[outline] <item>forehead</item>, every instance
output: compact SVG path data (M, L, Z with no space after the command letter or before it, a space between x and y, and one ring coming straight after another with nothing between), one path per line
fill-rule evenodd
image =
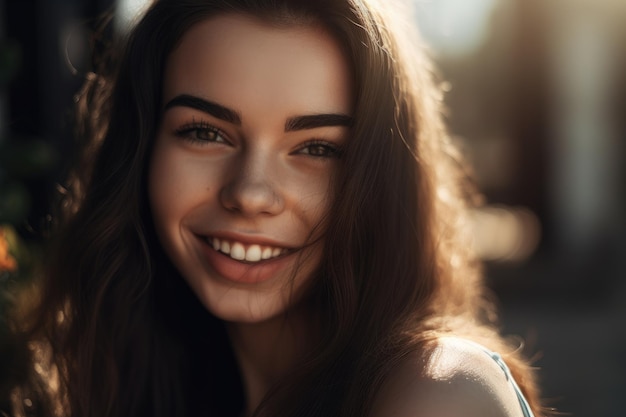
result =
M270 109L291 106L293 111L302 112L334 111L349 112L352 104L352 80L349 64L339 43L325 30L319 26L299 25L276 26L249 16L235 14L212 17L193 26L186 32L178 46L169 56L166 64L164 83L164 101L183 93L220 101L224 105L237 109Z

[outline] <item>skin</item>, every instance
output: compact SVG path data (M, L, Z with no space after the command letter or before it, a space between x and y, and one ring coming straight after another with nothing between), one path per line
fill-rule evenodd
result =
M149 195L156 232L168 256L206 308L226 323L242 375L247 402L246 414L250 416L270 387L288 372L315 342L314 311L301 302L319 263L324 241L324 220L332 199L332 182L341 162L339 149L348 139L353 97L350 68L338 43L322 28L311 26L274 26L243 15L222 15L200 23L190 29L168 59L165 72L163 111L149 170ZM441 338L427 358L410 356L392 373L374 400L372 417L522 417L519 404L510 383L498 365L475 345L457 338ZM245 244L289 248L273 261L257 263L235 261L211 248L212 237Z
M371 417L524 417L515 392L505 373L493 359L489 357L480 345L455 337L441 337L426 358L411 355L393 372L375 398Z
M351 72L340 46L324 29L312 26L275 26L243 15L222 15L199 23L190 29L167 60L163 85L163 111L151 160L148 182L150 201L156 232L165 251L199 299L210 312L227 322L232 343L241 367L250 411L254 409L266 391L302 354L314 337L311 313L299 304L319 264L323 244L324 218L332 201L332 181L341 163L340 147L348 138L352 107ZM283 256L259 263L235 260L212 249L213 236L223 241L244 243L244 248L254 245L282 248Z

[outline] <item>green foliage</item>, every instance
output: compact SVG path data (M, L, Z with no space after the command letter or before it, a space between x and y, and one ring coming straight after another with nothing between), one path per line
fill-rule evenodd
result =
M24 383L28 375L29 353L25 341L17 337L11 315L13 310L17 309L22 291L36 276L38 253L39 242L32 238L27 242L20 237L19 231L27 229L25 222L31 212L33 198L32 191L32 184L42 180L51 173L58 160L58 154L52 146L37 138L20 138L10 137L0 136L0 415L4 415L10 408L10 393L13 387ZM0 89L4 90L19 70L22 51L16 43L0 43ZM0 115L0 119L6 117L5 113Z
M0 146L0 223L7 223L17 225L25 219L30 211L32 198L26 185L25 181L39 178L49 173L53 167L57 164L58 158L57 152L48 144L38 139L24 139L19 141L15 140L7 141Z
M22 52L20 47L15 43L9 41L0 46L0 85L2 87L12 80L17 73L22 61Z

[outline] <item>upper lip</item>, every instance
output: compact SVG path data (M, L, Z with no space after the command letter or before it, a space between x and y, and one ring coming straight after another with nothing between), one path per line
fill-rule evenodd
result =
M224 231L214 231L216 232L201 233L200 235L204 237L215 237L221 240L233 241L234 242L239 242L246 245L253 245L255 244L263 246L268 246L289 249L295 249L294 246L268 237L237 233L238 232Z

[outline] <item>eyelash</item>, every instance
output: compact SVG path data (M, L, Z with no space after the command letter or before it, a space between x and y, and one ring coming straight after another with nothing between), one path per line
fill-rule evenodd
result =
M323 140L315 139L306 142L300 146L300 148L295 152L308 156L312 158L321 158L325 159L332 158L341 158L343 153L341 147L334 143ZM310 149L316 147L319 149L323 149L326 153L322 155L315 155L310 153ZM309 153L304 153L303 150L305 150L308 149Z
M229 143L226 134L222 131L206 122L202 121L199 122L193 121L176 129L174 133L177 137L195 144L206 145L210 143ZM317 139L313 139L302 144L294 153L305 155L311 158L327 159L334 158L341 158L343 154L342 148L336 144L328 141ZM196 137L201 131L215 136L211 139L203 139ZM314 154L310 152L313 147L323 151L323 154ZM220 137L222 140L215 140ZM303 151L308 150L308 152Z
M175 135L190 142L205 145L209 143L229 143L229 142L225 133L219 129L203 121L197 122L194 121L184 125L175 130ZM199 138L198 135L201 132L207 133L213 135L213 138ZM221 137L221 141L217 139Z

